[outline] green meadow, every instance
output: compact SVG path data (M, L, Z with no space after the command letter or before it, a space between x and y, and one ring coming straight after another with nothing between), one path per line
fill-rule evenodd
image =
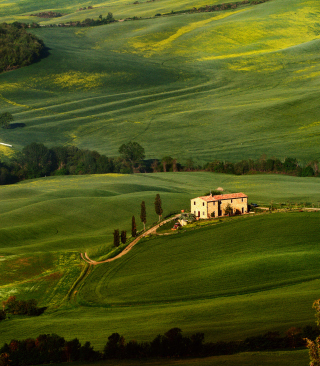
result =
M113 262L95 266L79 285L74 286L86 267L79 254L85 251L94 259L102 257L112 249L112 232L116 228L130 232L132 214L136 217L139 231L143 227L139 220L141 200L146 200L148 227L158 220L154 208L155 193L160 193L163 202L164 214L189 208L190 198L201 195L220 186L227 192L242 191L249 195L249 202L302 207L306 204L318 207L320 200L317 178L300 178L278 175L237 176L199 172L195 173L174 173L49 177L1 187L0 264L0 301L13 294L22 299L36 298L41 306L49 307L44 314L36 318L16 316L1 323L0 345L14 338L23 339L45 333L56 333L68 339L78 337L81 342L90 340L96 349L102 349L110 333L119 332L128 340L148 341L176 325L189 335L197 331L205 332L206 341L236 340L270 331L284 332L292 326L302 327L314 324L313 301L319 297L319 213L292 211L251 215L212 221L211 225L167 235L160 235L142 240L125 256ZM268 353L217 358L213 361L239 362L239 356L244 364L254 357L262 358L261 365L274 361L275 365L285 358L283 354ZM297 360L309 358L305 352L290 353L290 358Z
M189 158L199 162L223 159L238 161L244 158L257 158L264 154L281 158L292 156L304 162L320 158L317 148L320 124L318 120L319 78L318 52L319 34L318 20L320 11L318 1L292 0L273 0L256 6L247 6L224 12L185 14L122 22L93 28L43 28L32 31L50 48L50 56L31 66L0 75L0 110L12 112L17 123L24 123L25 127L2 131L1 141L12 144L17 150L34 141L43 143L48 146L68 144L96 150L109 156L117 156L119 145L130 140L138 141L146 149L146 158L160 158L168 154L183 162ZM190 2L158 1L133 5L118 2L100 3L102 14L112 11L116 19L132 15L145 17L160 12L175 10L192 7ZM17 16L39 6L34 1L21 2L17 9L8 2L2 2L0 8L10 7L11 17L22 20ZM68 20L89 17L82 12L71 13L80 5L76 2L68 2ZM62 10L62 2L47 2L51 10ZM100 9L93 9L92 17L98 16ZM64 21L60 19L46 20L41 23ZM201 2L191 3L198 7Z
M68 339L77 337L81 342L90 341L95 348L102 350L110 333L118 332L128 340L147 341L175 326L181 328L186 335L204 331L206 341L237 340L271 331L285 332L288 328L314 325L313 301L319 297L320 251L319 212L300 212L289 208L320 207L319 178L300 178L281 175L258 175L238 176L195 172L122 175L118 174L54 177L26 181L10 186L0 186L0 302L13 294L19 299L37 299L39 306L49 307L40 317L15 316L0 323L0 345L13 339L35 337L42 333L56 333ZM1 131L0 142L11 144L14 148L0 147L0 159L10 158L29 143L38 142L48 146L73 145L117 157L120 144L136 140L145 148L147 160L170 155L182 163L191 158L198 164L218 159L234 161L263 156L280 158L293 157L304 163L319 159L319 78L320 6L317 0L271 0L265 3L222 12L153 16L206 5L202 0L163 0L134 4L119 0L108 1L48 0L44 2L4 0L0 2L0 21L39 22L43 27L31 30L48 46L50 55L36 64L0 75L0 112L12 112L16 128ZM167 235L159 229L158 235L143 239L125 256L115 261L89 268L79 256L86 251L93 260L104 259L113 249L113 229L130 231L132 214L136 219L140 231L143 227L139 220L141 201L146 201L148 228L158 221L153 202L158 192L162 198L164 216L190 208L190 199L206 193L221 186L225 192L245 192L250 201L265 206L287 207L283 212L249 215L212 221L210 225L198 226ZM307 351L247 353L201 360L173 361L149 361L153 365L253 365L302 365L308 362ZM141 19L88 28L44 27L49 24L106 16L111 11L117 20L135 16ZM40 19L29 14L49 10L62 12L65 16L55 19ZM82 11L77 9L90 5L95 9ZM224 2L212 0L210 5ZM136 365L121 361L123 365Z

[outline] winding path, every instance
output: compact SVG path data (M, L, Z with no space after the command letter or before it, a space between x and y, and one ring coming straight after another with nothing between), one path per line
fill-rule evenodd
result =
M155 232L159 227L163 225L172 220L176 219L180 214L175 215L175 216L163 221L149 229L135 239L120 253L116 256L112 258L107 259L103 261L97 261L90 259L86 251L83 255L83 253L81 253L81 258L86 262L92 265L95 265L110 262L115 260L123 256L129 252L133 247L135 245L144 237Z

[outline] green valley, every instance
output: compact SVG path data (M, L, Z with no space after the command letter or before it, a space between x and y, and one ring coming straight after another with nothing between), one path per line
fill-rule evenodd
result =
M156 173L48 176L0 186L0 301L13 296L25 300L35 299L46 310L38 317L14 315L0 322L0 346L12 339L23 339L54 333L69 339L78 338L81 342L90 341L96 349L102 350L111 334L118 331L127 340L148 341L174 327L180 327L187 336L202 331L207 342L236 341L268 332L284 333L290 328L314 325L313 301L319 298L320 265L319 234L320 202L319 178L269 174L235 175L197 171ZM141 144L149 161L170 156L183 164L191 158L195 165L217 160L235 162L263 157L296 158L303 169L309 161L316 167L319 163L319 79L320 6L317 0L270 0L260 4L244 4L234 9L210 12L182 12L207 5L201 0L108 1L48 0L40 3L33 0L17 1L5 0L0 2L0 22L38 22L41 27L27 30L44 42L49 55L36 63L0 74L0 115L7 112L14 117L14 128L1 128L0 159L6 162L34 141L49 146L74 146L114 157L119 156L119 147L131 141ZM154 208L155 195L161 195L164 218L190 209L190 200L219 187L226 192L242 192L261 207L278 207L276 212L261 209L247 215L218 218L175 231L161 230L140 240L125 256L108 263L90 265L82 259L81 252L97 261L106 259L114 251L113 232L125 230L130 238L131 220L135 215L138 232L144 228L140 220L140 204L146 202L147 228L154 226L159 220ZM295 351L249 352L200 360L145 360L146 365L200 364L207 365L300 365L309 363L307 351L300 349ZM118 22L94 27L59 26L63 23L107 16L110 11ZM31 16L43 12L58 12L63 16L50 18ZM118 365L136 365L135 361L121 361ZM222 4L217 0L212 0L209 5Z
M318 250L319 234L317 227L319 212L290 212L238 217L213 221L214 225L166 236L151 237L143 240L121 259L94 267L78 289L72 301L68 301L68 294L86 264L80 259L79 253L87 250L90 256L97 259L112 248L112 231L116 228L130 231L132 213L138 220L141 200L146 200L148 227L158 220L153 205L155 194L160 192L165 214L189 208L189 199L221 185L228 192L243 189L252 200L266 206L272 201L276 204L319 205L318 178L301 178L273 175L237 176L207 173L160 173L155 174L78 176L74 177L49 177L1 187L1 245L0 252L1 280L0 293L2 300L13 294L22 298L36 298L41 306L49 306L44 314L35 318L16 317L1 323L0 343L16 338L35 337L43 332L60 334L68 339L77 336L80 341L90 340L95 347L102 349L108 335L116 330L128 339L146 340L174 326L180 326L188 335L195 330L204 332L209 341L236 340L270 331L285 331L292 326L304 326L315 322L311 305L318 296ZM138 222L138 229L142 230L142 224Z

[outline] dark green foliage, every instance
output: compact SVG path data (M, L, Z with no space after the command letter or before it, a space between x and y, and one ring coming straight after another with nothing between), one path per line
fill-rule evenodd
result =
M10 121L11 123L14 119L11 113L7 112L0 114L0 126L3 128L8 129L9 127Z
M87 27L103 25L112 23L116 21L113 16L113 15L110 11L105 19L101 14L96 20L91 18L86 18L85 20L81 21L71 21L64 23L59 23L60 28L61 27L67 26L80 27ZM81 9L79 10L85 10L85 8Z
M169 330L163 335L158 335L150 342L139 343L135 341L125 342L125 338L118 333L112 333L109 337L102 354L91 347L90 342L86 342L83 347L77 338L67 342L63 337L54 334L41 334L36 339L16 340L12 340L8 345L6 342L0 350L0 366L6 366L10 365L15 366L31 365L51 363L82 361L95 361L102 358L106 360L115 359L135 359L159 357L168 358L205 357L212 356L233 354L238 352L274 350L278 349L292 349L306 345L303 337L306 335L305 329L308 329L309 335L311 326L304 328L304 330L294 327L289 328L283 338L280 333L275 331L267 333L263 335L250 337L242 341L231 341L211 343L204 343L204 334L199 332L187 337L183 336L181 329L176 327ZM314 332L315 336L319 335L319 332Z
M142 201L141 206L140 218L142 223L143 223L144 227L144 231L145 230L146 218L146 208L145 203L146 202Z
M135 217L133 215L132 218L131 233L132 237L136 237L137 234L136 227Z
M32 143L24 148L21 153L16 155L12 161L11 165L5 164L0 162L0 185L14 183L21 180L32 178L42 177L48 175L71 175L117 173L127 174L138 171L151 172L166 171L205 170L218 173L223 173L240 175L262 173L278 173L297 176L310 177L319 175L319 164L317 160L310 162L305 166L301 166L296 158L286 158L282 163L279 159L271 158L267 159L264 157L257 160L243 160L237 163L225 162L216 160L203 166L193 166L189 160L186 166L179 164L176 160L169 156L165 157L161 160L161 167L158 160L141 160L144 156L144 149L137 143L130 143L120 146L122 157L111 158L104 155L100 155L97 151L83 150L73 146L57 146L49 149L42 144ZM3 116L3 120L12 120L9 113L4 113L0 117ZM5 126L10 126L7 121Z
M16 340L11 340L10 344L5 344L0 350L0 354L7 354L12 362L8 363L13 366L41 364L80 361L95 361L101 357L100 353L96 351L90 346L90 342L86 342L84 346L82 346L77 338L67 342L64 338L54 334L43 334L34 339L28 339L20 341ZM2 366L1 359L0 360L0 365Z
M125 342L124 337L121 336L117 333L113 333L112 335L108 337L108 341L105 347L104 346L104 350L103 354L105 359L122 358L124 358L124 348Z
M50 150L42 144L34 143L26 146L22 151L22 155L20 161L21 167L24 171L27 178L36 178L44 176L49 175L52 170L54 166L54 156Z
M159 194L157 194L155 200L155 211L158 216L159 216L159 220L160 222L161 218L163 211L162 206L162 202Z
M45 309L43 308L38 308L37 306L37 302L35 299L31 299L26 301L22 300L17 300L15 296L11 296L5 301L3 301L4 313L12 314L17 315L22 315L37 316L41 314L42 314Z
M44 48L44 45L42 41L33 35L29 33L23 28L27 26L20 23L16 22L11 25L4 23L0 24L0 72L7 71L29 65L41 58L41 52Z
M206 164L205 167L206 170L218 173L223 173L241 175L247 174L264 173L270 172L271 173L280 173L289 175L302 176L318 176L318 162L316 161L311 162L305 167L301 167L297 159L293 158L286 158L282 163L279 159L271 158L267 159L263 157L255 161L251 159L247 160L243 160L239 162L235 163L218 161L217 160Z
M133 172L134 172L140 169L136 166L140 161L144 159L145 155L145 151L144 149L139 143L135 142L130 142L126 144L122 144L119 149L119 153L120 153L123 160L131 167L132 171Z
M230 214L231 216L233 212L233 208L231 204L229 203L228 203L225 209L225 214L230 216Z
M52 18L61 17L62 15L61 13L57 12L50 11L48 12L43 12L31 14L31 16L34 16L42 18Z
M6 320L6 314L4 310L0 310L0 321L4 320L5 318Z
M115 229L113 233L114 239L114 246L117 247L120 245L120 241L119 230L117 229Z
M121 231L121 243L124 244L125 244L127 239L126 232L127 231Z

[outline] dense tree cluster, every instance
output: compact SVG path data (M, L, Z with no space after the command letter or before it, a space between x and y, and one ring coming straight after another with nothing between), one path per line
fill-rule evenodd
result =
M314 161L310 162L304 167L300 165L297 159L288 157L281 161L275 158L266 158L262 157L262 158L255 160L250 159L241 161L236 163L224 162L216 160L216 161L206 164L204 168L208 171L220 173L224 173L240 175L248 174L261 173L280 173L290 175L306 177L307 176L319 176L319 161Z
M67 342L64 338L54 334L43 334L34 339L28 339L20 341L16 340L12 340L9 344L6 343L0 350L0 366L6 366L33 365L40 364L79 361L93 361L100 358L100 353L93 350L89 342L87 342L82 346L77 338Z
M128 172L127 167L120 158L109 158L94 151L80 149L74 146L69 146L48 148L42 144L32 143L23 148L23 150L16 156L11 165L11 173L15 175L19 180L42 177L49 175L70 175L93 174L110 173L115 172L120 173L124 173Z
M249 4L251 2L248 0L244 0L242 1L234 2L230 3L226 3L214 5L211 6L207 5L205 7L195 8L192 9L191 12L206 12L221 11L226 10L235 9L240 6ZM266 1L268 0L264 0Z
M222 11L235 9L241 6L250 5L257 5L271 0L243 0L241 1L231 2L212 5L208 5L201 7L197 8L195 7L191 9L187 10L172 11L171 13L166 13L162 15L167 15L190 12L189 13L211 12ZM160 16L159 12L156 16Z
M44 44L42 40L39 39L35 36L27 32L25 28L28 25L22 25L23 23L16 22L9 25L5 23L0 24L0 72L7 71L26 66L40 59L44 48Z
M52 27L56 26L63 27L85 27L98 26L112 23L116 21L113 16L113 15L110 11L105 18L101 15L97 19L87 18L85 20L81 21L71 21L63 23L44 25L47 27Z
M2 306L3 304L3 309L0 315L0 320L2 320L6 318L7 314L20 315L38 316L44 312L45 308L38 308L37 306L37 302L35 299L25 300L17 300L15 296L11 296L5 301L3 301Z
M29 15L34 16L42 18L52 18L61 17L62 15L62 13L50 11L46 12L43 12L32 14Z
M103 352L95 351L88 341L82 346L77 338L69 341L55 334L44 334L34 339L28 339L20 341L14 340L0 348L0 366L14 366L77 361L92 361L100 359L108 360L113 359L169 358L203 357L232 354L239 352L284 349L294 349L300 347L304 347L306 343L305 338L313 339L319 335L319 331L311 326L307 326L302 329L294 327L290 328L282 338L278 332L268 332L261 336L250 337L243 341L217 342L204 343L204 333L196 333L188 337L182 335L181 328L172 328L163 335L158 335L150 342L140 342L132 341L126 342L124 337L118 333L114 333L109 336Z

